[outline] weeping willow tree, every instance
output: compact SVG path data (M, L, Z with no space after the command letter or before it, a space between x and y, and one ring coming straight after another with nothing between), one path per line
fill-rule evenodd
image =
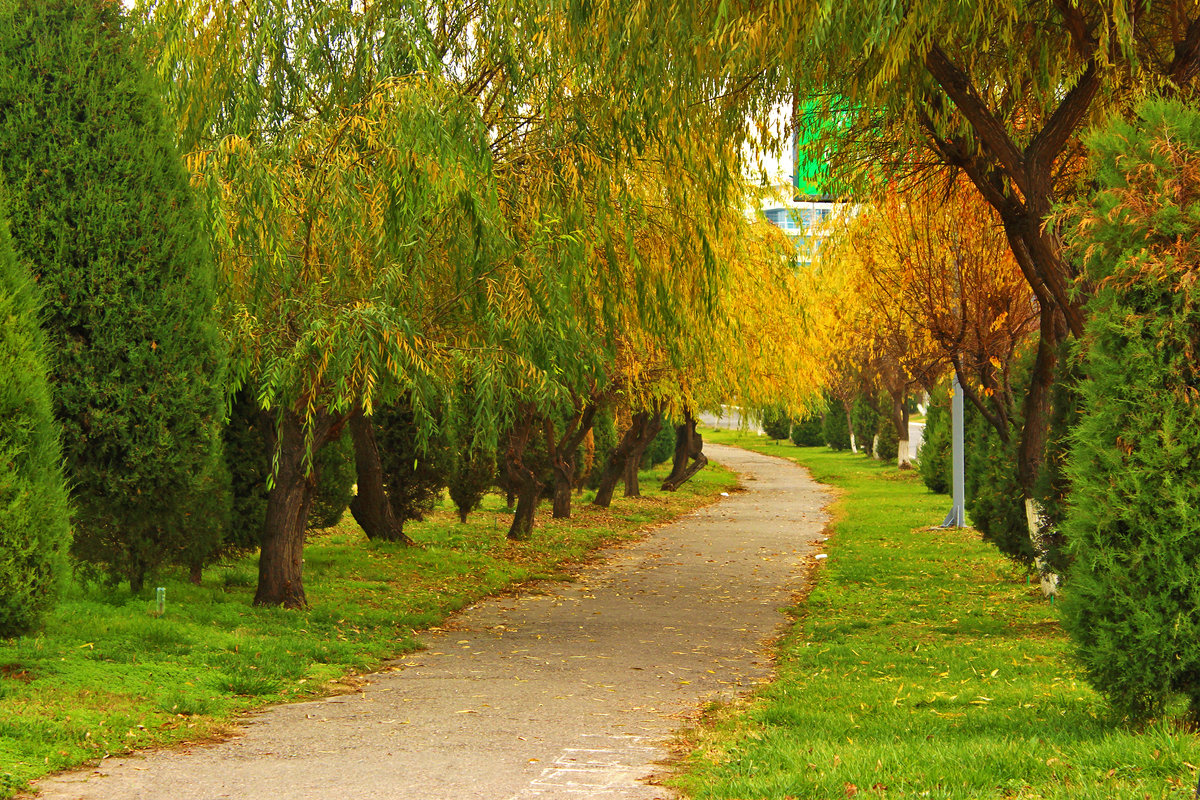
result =
M304 529L315 486L313 455L341 434L354 413L367 413L390 392L409 391L417 417L430 417L422 400L464 366L464 352L486 345L487 325L467 333L454 322L470 309L484 319L498 293L491 272L507 242L497 222L498 201L490 176L490 150L478 106L443 79L438 52L454 34L440 40L424 27L423 9L414 4L373 5L367 10L317 3L246 3L162 2L146 8L145 32L168 84L192 172L208 199L208 222L221 272L221 310L234 350L234 373L259 389L257 398L273 459L255 604L305 606L302 576Z
M473 4L398 2L355 4L270 0L246 3L165 0L145 6L142 27L167 85L193 173L210 198L208 218L223 276L223 315L234 345L236 373L260 388L258 400L272 432L273 474L256 603L304 606L301 564L303 521L312 498L312 454L354 420L367 420L378 403L404 396L420 436L435 433L434 406L463 381L472 387L472 429L494 439L496 431L576 415L603 384L614 344L604 322L632 306L645 324L669 331L677 314L670 270L645 271L632 289L610 278L620 270L614 241L632 240L650 202L633 189L650 142L608 106L613 84L578 69L582 54L563 16L509 1ZM684 146L691 129L656 133L655 159L684 164L703 181L667 183L652 204L690 214L657 214L680 231L722 199L703 185L720 165L707 154ZM714 275L717 260L701 245L696 275ZM359 472L360 499L368 484L377 505L387 493ZM523 535L533 514L527 506L513 532ZM587 426L581 417L568 439Z

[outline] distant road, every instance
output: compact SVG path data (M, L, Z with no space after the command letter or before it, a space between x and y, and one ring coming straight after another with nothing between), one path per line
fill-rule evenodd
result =
M917 460L917 453L922 443L925 427L925 423L909 422L909 429L910 451L913 462Z
M699 420L706 426L723 429L738 430L742 429L743 423L742 410L735 406L725 406L721 415L706 412L699 415ZM909 422L910 455L915 462L917 454L923 440L925 423ZM757 433L763 433L760 426L755 422L750 424L748 430Z
M721 429L740 430L743 426L743 417L741 408L734 406L725 406L721 415L705 412L699 415L699 421L708 426ZM752 422L747 430L757 433L763 433L761 428L757 422Z

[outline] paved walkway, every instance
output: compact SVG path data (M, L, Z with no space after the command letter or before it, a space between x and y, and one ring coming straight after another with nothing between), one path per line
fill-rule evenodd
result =
M226 742L105 760L97 769L56 776L39 783L43 798L103 800L326 800L336 798L407 800L653 799L673 797L668 790L646 783L668 757L671 736L708 700L730 698L770 676L768 641L786 621L780 610L803 584L805 561L824 524L827 494L792 463L712 444L705 451L742 475L747 490L655 531L640 543L613 549L569 584L547 583L522 596L487 600L456 616L445 630L425 637L428 648L370 677L362 693L282 706L248 717L239 735Z

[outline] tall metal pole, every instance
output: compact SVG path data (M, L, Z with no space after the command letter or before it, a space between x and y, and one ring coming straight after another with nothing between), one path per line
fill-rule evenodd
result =
M953 379L952 420L952 506L940 527L965 527L965 470L963 393L956 374Z

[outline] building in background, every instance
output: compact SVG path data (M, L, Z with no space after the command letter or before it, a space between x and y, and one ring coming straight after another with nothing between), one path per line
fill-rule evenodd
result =
M767 220L787 233L796 245L799 264L812 263L829 231L830 218L848 205L837 198L843 194L829 181L826 160L821 154L830 146L832 129L839 126L838 116L821 103L814 102L802 105L797 97L793 102L792 113L794 134L792 144L791 175L783 176L773 195L766 198L760 210Z

